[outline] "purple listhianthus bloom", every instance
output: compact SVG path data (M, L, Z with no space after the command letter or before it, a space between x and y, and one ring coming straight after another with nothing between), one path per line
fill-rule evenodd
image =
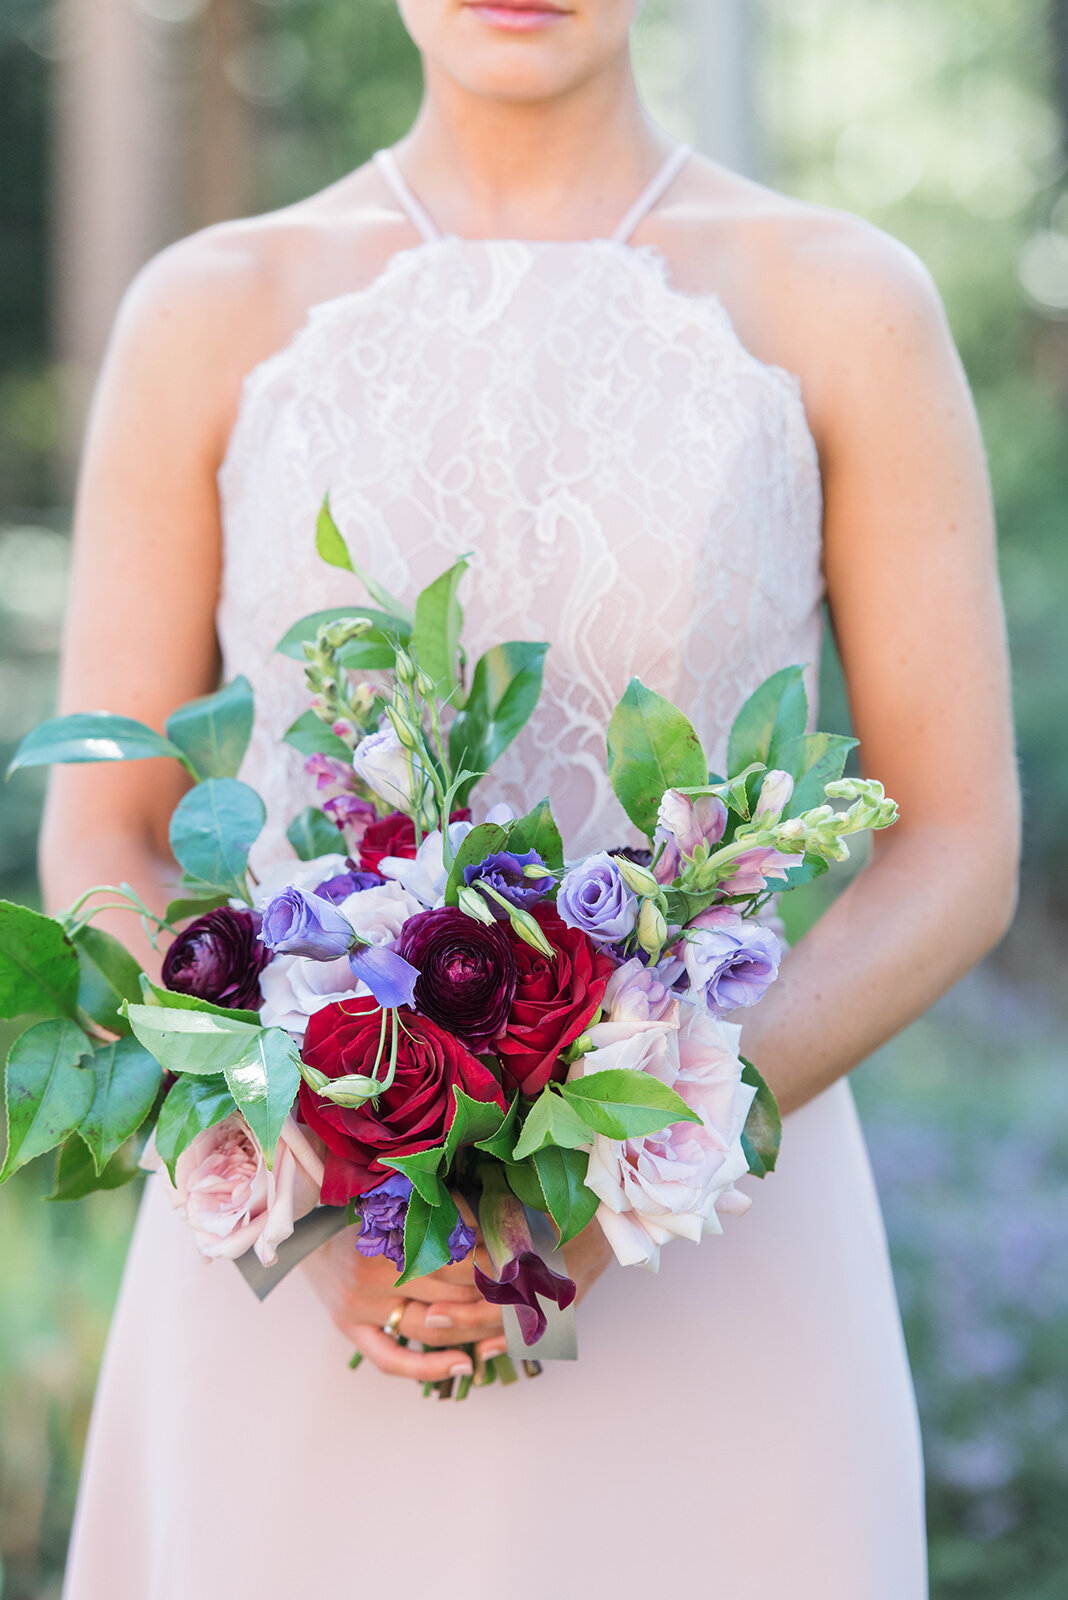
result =
M192 995L224 1007L238 1009L258 1009L263 1002L258 977L271 957L269 949L259 940L260 919L258 913L222 906L196 919L178 935L167 951L162 968L162 980L165 987L174 992Z
M554 1301L560 1309L566 1309L576 1298L576 1286L572 1280L554 1273L535 1249L523 1206L507 1185L502 1169L488 1165L482 1172L482 1192L479 1207L479 1223L497 1278L489 1277L476 1263L474 1267L475 1284L489 1303L514 1306L525 1345L534 1345L545 1332L548 1323L538 1297Z
M478 888L484 885L495 891L512 906L526 911L545 898L553 889L555 882L538 852L533 849L521 855L505 852L493 853L481 862L464 868L464 881L467 886ZM488 893L485 900L497 920L508 920L508 910ZM545 876L530 879L524 872L526 866L537 866L545 869Z
M419 969L394 950L385 946L357 945L349 951L349 964L356 977L363 982L381 1007L388 1009L415 1005L415 988L420 976Z
M411 1180L398 1172L359 1200L355 1208L362 1221L355 1248L365 1257L386 1256L401 1271L404 1266L404 1230L409 1200L412 1192ZM465 1259L475 1246L476 1234L461 1217L449 1237L448 1244L452 1264Z
M349 868L317 885L313 892L317 896L336 906L340 905L353 894L371 888L377 887L385 881L378 873Z
M715 1015L724 1015L737 1008L756 1004L777 976L782 948L773 931L757 922L744 919L730 908L719 907L704 911L686 928L678 951L688 976L691 996L704 1002Z
M355 776L351 762L320 753L314 753L306 758L304 768L307 775L315 778L317 791L333 788L344 793L354 788Z
M633 931L637 921L639 906L638 899L622 877L617 862L604 851L591 856L571 869L562 880L557 901L557 910L564 923L585 933L593 940L602 945L615 944L625 940Z
M348 952L354 938L352 926L331 901L290 885L268 903L264 911L259 937L266 946L277 954L296 955L324 961L335 960Z

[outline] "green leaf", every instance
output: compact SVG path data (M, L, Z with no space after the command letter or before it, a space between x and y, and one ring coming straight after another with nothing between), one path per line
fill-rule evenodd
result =
M264 802L252 788L230 777L200 782L184 796L174 811L170 826L171 849L188 878L212 889L231 891L242 898L247 897L246 872L249 851L262 830L266 817Z
M208 1075L238 1067L256 1047L257 1036L265 1031L260 1026L215 1012L187 1008L180 1003L189 997L175 996L176 1006L127 1004L127 1012L134 1034L166 1071Z
M454 1085L455 1114L445 1141L444 1169L448 1171L458 1149L464 1146L476 1144L479 1140L492 1138L500 1130L507 1116L496 1103L476 1100Z
M395 1286L399 1287L413 1279L430 1274L451 1261L449 1238L459 1219L459 1213L455 1203L446 1191L444 1202L438 1205L430 1205L415 1189L409 1200L405 1222L404 1241L405 1267Z
M286 834L287 839L300 860L309 861L326 854L338 853L339 845L343 843L339 829L319 808L310 806L298 815L289 825Z
M77 1007L80 975L77 955L59 923L25 907L6 901L0 901L0 1017L10 1019L26 1014L75 1016Z
M547 1212L547 1203L531 1157L521 1163L504 1162L505 1176L512 1191L523 1204L535 1210Z
M129 1032L129 1023L120 1011L123 1000L137 1000L140 995L141 967L120 941L103 931L86 924L73 937L80 970L78 1004L82 1011L95 1022L109 1031L124 1034Z
M103 712L85 712L46 720L33 729L23 738L7 770L9 775L17 769L60 763L71 764L142 759L163 756L176 758L185 763L184 751L148 726L136 720Z
M141 1146L139 1139L131 1138L112 1156L101 1173L97 1173L91 1154L80 1134L75 1133L59 1148L53 1189L47 1198L51 1201L74 1201L100 1190L112 1190L123 1186L142 1174L138 1164Z
M503 1162L511 1161L515 1137L515 1130L520 1100L517 1092L508 1110L498 1128L491 1136L474 1141L476 1148L496 1157Z
M261 1025L258 1012L251 1010L222 1007L197 996L173 991L152 983L145 974L141 976L141 992L145 1004L180 1010L198 1011L206 1014L256 1026Z
M558 1228L561 1246L579 1234L593 1219L599 1203L598 1198L586 1185L589 1155L573 1149L548 1147L535 1152L533 1162L549 1213Z
M237 1107L223 1073L200 1077L188 1075L179 1076L164 1099L155 1128L155 1146L174 1183L176 1160L200 1133L216 1124L235 1111Z
M512 1159L518 1162L549 1145L577 1149L591 1142L590 1126L551 1085L547 1085L527 1114L520 1137L514 1148Z
M508 839L508 850L515 854L524 854L534 849L551 869L560 871L564 865L562 840L559 829L553 816L549 799L545 798L525 816L517 820L510 829Z
M455 906L458 902L458 889L463 883L463 874L465 866L478 864L488 856L505 848L509 839L509 829L496 824L484 823L477 825L466 835L456 852L445 890L445 904Z
M63 1143L79 1126L93 1100L95 1077L82 1063L90 1048L88 1038L75 1024L65 1019L50 1019L36 1024L16 1038L8 1055L6 1071L7 1143L0 1184L31 1160Z
M655 831L658 810L665 790L705 784L708 778L707 762L692 724L673 704L646 687L639 679L633 677L610 720L608 735L608 772L614 791L634 825L651 839Z
M285 1031L277 1026L258 1030L239 1060L224 1069L225 1078L232 1095L264 1152L267 1167L273 1167L279 1135L296 1098L300 1082L300 1056L296 1045Z
M411 644L418 657L419 664L436 686L440 697L448 697L458 685L457 670L463 615L457 596L458 585L468 566L465 558L456 563L424 589L417 598Z
M794 666L781 670L761 684L745 703L734 722L728 742L727 768L729 774L735 774L754 763L762 763L768 767L782 767L781 746L785 741L804 734L809 714L803 667Z
M165 917L168 922L175 923L197 918L205 914L228 904L230 896L224 893L197 898L178 898L169 902L166 908Z
M90 1151L97 1173L101 1172L121 1145L140 1127L151 1110L163 1078L158 1062L137 1040L127 1037L95 1050L91 1061L96 1083L92 1103L78 1130Z
M650 1074L627 1069L612 1068L588 1074L582 1078L562 1086L560 1092L589 1128L613 1140L622 1140L650 1135L682 1121L699 1123L701 1119L675 1091Z
M325 496L317 520L316 547L321 558L330 564L351 572L357 576L372 597L385 611L410 624L412 619L410 611L352 559L346 543L332 516L329 503L329 496Z
M775 1169L781 1144L782 1120L776 1098L759 1071L743 1057L742 1082L757 1087L757 1094L750 1109L741 1138L742 1147L748 1161L750 1173L759 1178L764 1178Z
M197 699L178 708L167 720L166 731L172 742L183 750L201 779L235 777L247 749L253 726L254 710L253 691L248 679L242 675L213 694Z
M804 886L827 873L830 864L824 859L814 855L806 855L798 860L798 865L790 869L781 883L781 893Z
M825 785L842 777L849 751L857 747L858 740L839 735L815 733L785 742L779 752L782 769L795 777L795 789L785 812L786 817L799 816L803 812L826 803Z
M276 652L300 662L305 660L304 643L315 643L320 626L363 617L372 623L372 630L363 640L381 646L396 638L403 644L410 640L411 624L397 615L356 604L347 606L331 608L310 614L301 619L290 628L275 647Z
M380 1157L383 1165L396 1169L408 1178L416 1191L428 1205L437 1206L443 1204L448 1198L448 1191L439 1174L445 1155L445 1146L441 1145L428 1150L394 1158Z
M479 659L474 670L471 686L464 708L455 716L449 736L449 760L455 773L465 768L486 774L528 721L540 697L547 643L509 642L494 647ZM456 804L465 805L476 780L472 779L458 791Z
M308 709L285 732L284 741L305 757L315 754L326 754L351 763L352 751L338 735L312 711Z

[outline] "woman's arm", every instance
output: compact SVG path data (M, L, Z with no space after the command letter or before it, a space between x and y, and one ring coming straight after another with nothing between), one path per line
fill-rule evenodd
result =
M806 1102L923 1012L1002 937L1013 912L1018 858L1019 809L1004 621L998 585L993 520L984 456L971 398L936 292L914 257L875 231L851 222L834 227L828 264L818 260L794 280L809 306L793 310L811 345L799 358L821 455L825 490L825 564L830 610L865 772L882 780L901 808L899 825L875 839L873 860L783 962L782 977L755 1011L735 1014L744 1025L743 1050L765 1071L787 1112Z

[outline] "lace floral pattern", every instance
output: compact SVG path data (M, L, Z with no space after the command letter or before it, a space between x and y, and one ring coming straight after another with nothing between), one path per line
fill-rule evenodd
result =
M766 675L793 662L815 663L819 653L822 507L818 461L796 379L747 353L717 298L676 291L660 253L607 240L563 244L445 239L401 251L370 286L317 307L292 342L250 373L220 481L225 541L224 581L218 620L227 676L244 671L257 689L257 722L244 773L267 799L269 823L257 851L260 865L285 853L284 825L312 797L297 754L277 752L284 731L304 707L301 668L271 651L285 630L302 612L367 599L355 578L322 565L314 550L314 517L325 491L356 559L406 600L461 554L472 559L462 590L471 658L499 640L529 638L551 642L540 709L476 798L525 806L550 793L571 854L632 837L604 775L604 732L612 707L634 674L689 713L715 762L723 760L726 730L743 699Z

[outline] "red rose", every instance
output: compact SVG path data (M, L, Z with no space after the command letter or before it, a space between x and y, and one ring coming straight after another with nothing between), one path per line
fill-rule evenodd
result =
M415 832L412 819L400 812L394 812L389 815L368 825L362 837L358 850L361 868L368 871L377 871L381 860L387 856L413 860L416 855ZM451 812L450 822L469 821L471 814L469 809L465 808Z
M555 1075L558 1055L584 1032L602 1003L609 978L615 970L615 963L582 932L563 923L554 907L546 904L534 907L532 913L558 954L552 963L508 930L514 944L518 973L517 986L505 1034L492 1047L501 1060L507 1088L518 1088L526 1097L538 1094Z
M389 1091L358 1109L343 1108L319 1097L302 1081L298 1097L302 1118L327 1144L322 1203L340 1206L380 1185L395 1170L382 1164L378 1156L403 1156L441 1145L455 1115L454 1085L474 1099L504 1107L503 1091L493 1074L454 1037L428 1019L404 1009L398 1045L396 1077ZM303 1060L331 1078L370 1073L378 1052L382 1012L371 997L331 1004L310 1017L303 1049ZM386 1051L380 1074L389 1058L390 1042L387 1029Z

